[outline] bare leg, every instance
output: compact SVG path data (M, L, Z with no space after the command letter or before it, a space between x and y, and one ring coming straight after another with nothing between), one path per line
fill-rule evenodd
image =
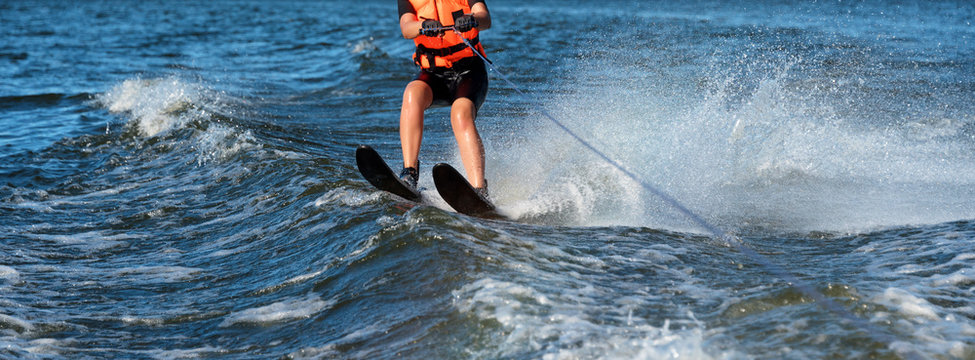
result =
M463 163L467 174L468 179L473 187L477 188L481 188L485 186L484 175L484 150L482 142L474 123L475 117L475 108L473 102L466 98L459 98L453 102L451 109L451 123L461 157Z
M424 111L431 105L433 97L432 91L426 83L418 80L414 80L407 85L404 91L400 120L400 125L399 129L403 156L403 167L417 167L419 151L422 140L424 116Z

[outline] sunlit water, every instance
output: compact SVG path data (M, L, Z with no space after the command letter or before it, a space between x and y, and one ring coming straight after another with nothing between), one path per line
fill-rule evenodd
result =
M413 76L412 41L401 39L392 2L122 2L0 2L0 260L0 358L453 358L584 359L975 358L975 119L975 7L965 2L883 4L811 3L798 5L697 3L489 1L495 26L481 35L493 64L532 98L523 98L495 72L478 123L487 148L487 174L495 202L513 221L488 221L455 214L438 198L428 174L432 164L443 161L460 166L444 108L429 111L421 160L425 202L416 205L377 191L360 178L351 159L356 144L371 144L398 167L398 110L403 87ZM541 114L542 109L637 175L760 254L752 257L688 220L645 188L604 163ZM833 300L844 313L829 311L773 272L778 265L809 288Z

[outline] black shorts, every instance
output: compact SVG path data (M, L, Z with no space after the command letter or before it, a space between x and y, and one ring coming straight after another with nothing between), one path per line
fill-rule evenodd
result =
M428 84L433 92L433 105L441 106L450 105L458 98L467 98L475 104L475 113L480 107L486 96L488 88L488 79L486 69L482 59L475 57L470 57L455 62L451 68L422 69L414 80L419 80Z

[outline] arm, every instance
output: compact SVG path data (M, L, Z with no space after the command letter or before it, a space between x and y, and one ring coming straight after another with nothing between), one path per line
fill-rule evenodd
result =
M420 20L414 12L405 12L401 6L400 26L403 37L407 39L413 39L420 35L420 30L422 27L423 20ZM484 2L477 2L471 7L472 15L477 21L479 31L485 30L491 28L491 19L490 14Z
M408 12L401 15L400 20L400 26L403 37L407 39L413 39L420 35L419 33L422 26L422 22L415 13Z
M473 17L477 20L478 24L477 30L481 31L489 29L491 26L491 17L487 7L484 2L476 2L471 8Z

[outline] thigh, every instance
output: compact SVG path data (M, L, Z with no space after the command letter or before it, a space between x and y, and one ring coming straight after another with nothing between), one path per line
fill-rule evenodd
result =
M447 82L442 76L438 76L426 70L422 70L416 77L415 80L422 81L426 83L431 89L433 96L433 100L431 105L440 105L438 106L448 105L452 102L453 98Z
M458 80L454 93L453 99L466 98L470 100L474 105L475 109L475 114L484 101L488 90L488 80L485 66L480 59L476 59L467 70Z

